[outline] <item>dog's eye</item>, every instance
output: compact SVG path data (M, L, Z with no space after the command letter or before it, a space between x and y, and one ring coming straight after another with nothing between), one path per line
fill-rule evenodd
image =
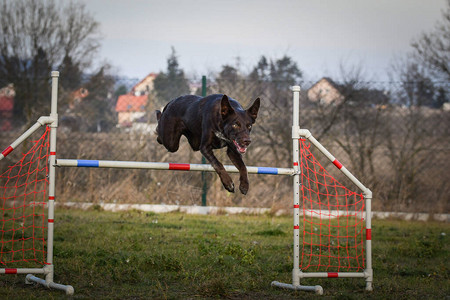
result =
M247 128L250 130L252 127L253 126L249 124L248 126L247 124Z
M235 123L231 126L235 129L239 129L240 127L241 126L237 123Z

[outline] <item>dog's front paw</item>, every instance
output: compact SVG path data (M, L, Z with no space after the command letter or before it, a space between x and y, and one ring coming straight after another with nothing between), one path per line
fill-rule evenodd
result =
M241 181L240 184L239 188L242 194L246 195L249 189L249 182L247 181Z
M226 185L224 184L225 189L232 193L236 192L235 191L235 187L233 182L232 181L230 185Z
M235 187L233 182L231 178L228 175L228 178L223 179L222 182L223 185L226 190L232 193L236 192L235 191Z

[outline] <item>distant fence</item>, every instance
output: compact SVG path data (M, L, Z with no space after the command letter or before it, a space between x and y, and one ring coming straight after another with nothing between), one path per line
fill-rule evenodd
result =
M385 211L445 213L450 211L448 196L450 192L450 111L447 110L449 83L436 83L434 91L421 90L419 85L388 82L360 82L349 84L333 84L340 94L331 98L325 88L315 97L307 92L316 82L301 83L300 125L304 128L309 128L312 133L364 182L370 183L374 196L373 210ZM117 80L115 85L102 94L91 91L88 98L69 90L60 90L61 103L59 112L58 153L63 157L80 157L91 159L175 162L201 163L201 154L192 152L184 138L177 153L169 153L156 142L154 131L155 121L154 110L171 99L159 99L157 93L150 92L144 106L139 107L139 117L128 123L119 124L119 115L116 109L118 94L114 94L122 84L127 92L138 80ZM195 173L179 173L173 174L156 171L133 170L125 174L117 170L108 170L101 173L88 169L65 169L58 170L58 176L66 177L71 180L58 180L57 191L60 201L104 203L137 203L201 205L202 177ZM253 142L244 158L248 165L274 165L287 168L291 156L290 131L286 126L289 122L291 107L288 86L292 83L244 80L212 80L208 81L207 93L225 93L241 102L245 106L257 97L262 97L262 106L253 133ZM268 207L275 209L289 208L291 196L289 179L250 176L250 190L247 196L225 192L216 174L210 173L206 174L208 205L225 206ZM11 141L27 124L18 122L14 115L20 108L9 109L12 103L0 98L1 129L0 136L1 141ZM41 107L32 107L27 104L21 109L30 121L43 114ZM191 81L191 91L200 94L200 78ZM16 158L12 157L0 162L3 167ZM219 159L227 162L227 156L218 150ZM43 86L49 86L47 81L42 81ZM16 97L21 96L20 92L16 90Z

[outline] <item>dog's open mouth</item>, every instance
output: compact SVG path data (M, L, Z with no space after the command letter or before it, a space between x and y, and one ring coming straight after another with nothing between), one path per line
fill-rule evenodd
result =
M247 149L247 147L245 146L240 146L239 143L234 140L233 141L233 142L237 149L241 154L245 154Z

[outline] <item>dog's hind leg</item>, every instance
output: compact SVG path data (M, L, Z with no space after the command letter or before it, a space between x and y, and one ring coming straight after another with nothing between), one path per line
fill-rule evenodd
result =
M249 185L247 169L242 159L242 155L236 152L235 150L228 147L227 150L227 154L230 159L239 171L240 177L240 183L239 190L240 190L242 194L246 195L248 191L249 187Z
M170 152L176 152L179 148L180 139L182 134L185 129L185 125L180 119L176 118L164 118L164 114L158 122L157 135L158 133L157 141L165 146L166 149Z
M222 183L226 190L230 192L234 193L234 183L222 164L218 160L215 156L213 152L212 148L209 144L205 145L207 146L203 145L200 146L200 150L203 155L210 163L213 167L220 178Z

